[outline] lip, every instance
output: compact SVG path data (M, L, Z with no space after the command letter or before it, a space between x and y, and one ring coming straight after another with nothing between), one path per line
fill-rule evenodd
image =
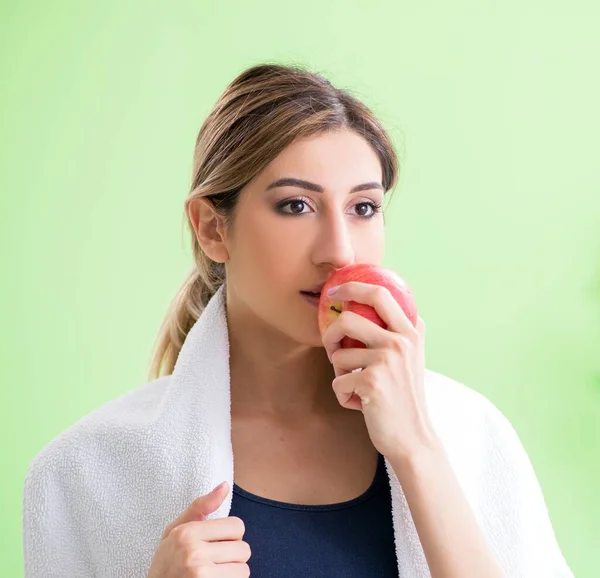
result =
M320 302L320 295L312 296L307 294L303 292L301 292L302 297L307 301L314 306L318 307Z
M301 291L306 292L317 293L321 293L323 286L324 288L325 282L319 283L321 284L316 285L309 289L303 290Z

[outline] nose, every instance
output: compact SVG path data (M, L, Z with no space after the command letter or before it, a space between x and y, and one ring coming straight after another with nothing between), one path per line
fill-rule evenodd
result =
M349 224L344 216L332 211L332 214L323 217L322 221L319 223L320 229L316 239L316 243L313 258L316 265L328 265L335 269L341 268L355 262L355 254L351 232Z

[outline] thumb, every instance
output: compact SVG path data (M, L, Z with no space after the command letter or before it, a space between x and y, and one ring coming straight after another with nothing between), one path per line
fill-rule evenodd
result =
M223 502L229 491L227 480L212 490L209 494L196 498L181 515L166 528L162 538L164 538L176 527L182 524L192 521L204 521L208 515L217 510Z
M198 519L202 521L210 514L217 510L223 502L228 493L228 483L225 481L220 484L208 494L200 497L193 501L192 503L184 513L190 515L190 520L194 520Z

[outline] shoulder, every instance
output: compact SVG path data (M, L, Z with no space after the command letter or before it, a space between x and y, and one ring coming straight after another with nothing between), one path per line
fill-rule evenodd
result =
M448 376L426 369L425 392L428 412L436 432L453 458L458 462L474 460L482 466L491 459L492 455L504 454L512 459L516 457L522 462L526 455L517 433L507 416L484 394Z
M433 423L449 455L458 479L472 508L501 561L508 576L547 576L573 578L555 537L542 489L530 458L513 425L504 413L483 394L447 376L427 370L425 383L426 397Z
M24 564L27 576L56 576L60 575L79 576L113 575L130 576L150 559L156 540L147 540L150 531L165 525L161 510L165 500L158 499L156 505L147 501L148 487L154 488L150 479L163 447L155 443L156 424L161 422L162 409L168 402L170 376L163 376L140 386L90 412L52 439L33 459L28 467L23 486L22 515ZM125 543L128 553L118 551ZM142 545L136 550L131 548L131 544Z
M107 402L81 418L48 442L34 457L28 467L25 480L26 489L33 489L36 484L46 484L53 481L65 480L74 483L79 480L83 481L85 468L93 468L101 462L108 467L116 456L123 453L129 444L135 445L135 440L145 435L160 411L161 404L168 390L168 384L171 376L167 375L148 382L129 391L123 395Z

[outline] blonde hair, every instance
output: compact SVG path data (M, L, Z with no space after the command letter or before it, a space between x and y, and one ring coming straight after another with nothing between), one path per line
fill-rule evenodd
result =
M398 161L392 141L370 109L348 92L334 87L326 78L295 65L262 64L246 69L229 84L204 122L197 136L193 160L193 177L190 192L185 201L185 212L191 235L195 265L170 304L156 339L148 379L152 379L172 373L177 358L187 334L199 317L210 299L225 281L225 266L210 259L201 249L189 218L188 207L197 198L208 198L222 218L225 227L232 227L240 191L293 141L328 131L349 128L355 130L371 144L381 161L384 187L386 192L395 186L398 176Z

